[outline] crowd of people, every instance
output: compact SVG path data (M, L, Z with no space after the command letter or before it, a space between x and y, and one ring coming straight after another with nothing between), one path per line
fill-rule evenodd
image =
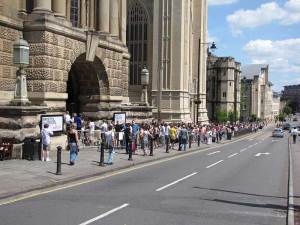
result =
M66 128L68 136L68 144L70 151L70 165L74 165L80 146L85 145L100 146L100 142L105 143L108 153L107 165L113 164L113 156L116 149L124 149L128 155L128 160L133 160L132 156L138 152L136 151L141 151L144 156L153 156L155 150L159 148L164 148L167 154L172 150L185 151L194 144L198 145L205 144L209 145L214 142L216 143L220 142L224 139L230 139L241 132L255 132L267 124L263 123L226 123L220 124L214 123L206 124L184 123L168 123L156 121L137 123L133 120L129 123L122 124L118 122L99 121L95 122L76 114L71 117L68 112L65 115Z

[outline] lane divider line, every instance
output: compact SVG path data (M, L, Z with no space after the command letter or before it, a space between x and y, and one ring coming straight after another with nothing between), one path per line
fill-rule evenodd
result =
M225 160L221 160L217 162L206 167L208 169L224 161Z
M240 152L243 152L247 150L247 148L243 148L245 149L240 150Z
M231 155L226 158L231 158L239 154L237 153L235 153Z
M222 152L220 151L217 151L207 154L209 156Z
M127 204L124 204L107 212L102 214L87 221L80 224L78 225L87 225L99 220L103 219L103 218L108 216L109 215L114 213L124 208L129 206L129 203L125 203Z
M163 190L178 183L191 177L199 173L197 172L195 172L182 178L175 181L160 188L156 189L156 192L158 192Z

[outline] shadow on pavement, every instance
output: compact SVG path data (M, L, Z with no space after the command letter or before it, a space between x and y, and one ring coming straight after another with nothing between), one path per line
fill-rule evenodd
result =
M251 207L258 208L267 208L276 210L285 211L287 210L287 206L278 205L272 204L263 204L251 203L243 202L231 201L219 199L202 199L204 200L217 202L222 203L238 205Z
M253 196L264 197L273 198L284 199L288 199L285 197L272 196L264 195L257 194L247 193L239 192L228 190L217 189L211 188L196 187L192 187L196 189L207 190L212 191L223 192L237 194L245 195L249 196Z

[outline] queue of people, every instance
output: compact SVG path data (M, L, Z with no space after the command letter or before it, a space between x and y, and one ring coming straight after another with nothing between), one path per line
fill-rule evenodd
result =
M243 123L229 124L231 123L219 124L214 123L206 124L182 123L158 123L157 121L136 123L134 119L131 123L121 124L117 122L100 121L96 123L86 118L76 114L71 117L67 111L65 119L69 137L71 129L72 135L76 126L78 138L68 138L70 145L74 147L76 142L77 150L77 155L75 150L72 151L72 157L70 149L70 165L74 165L79 149L80 145L86 145L99 146L99 143L104 142L108 153L107 165L113 165L113 156L116 149L125 149L129 161L133 160L133 156L139 151L145 156L153 156L156 149L160 148L164 148L167 154L172 150L185 151L194 144L199 145L204 144L211 145L213 142L218 143L225 139L229 140L242 130L249 132L255 132L264 126L264 123Z

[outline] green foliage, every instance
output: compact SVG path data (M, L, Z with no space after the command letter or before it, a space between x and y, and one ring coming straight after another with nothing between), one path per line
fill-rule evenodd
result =
M235 119L235 115L233 111L229 111L228 116L228 120L231 122L236 122Z
M286 105L283 110L283 113L287 114L285 115L290 115L291 114L293 110L292 109L289 105Z
M281 122L283 122L286 116L286 114L282 112L280 112L280 113L277 117L277 119Z
M256 114L252 114L250 117L250 122L254 122L258 121L257 115Z
M222 110L218 110L216 116L217 122L222 123L224 123L228 121L228 117L226 111Z

